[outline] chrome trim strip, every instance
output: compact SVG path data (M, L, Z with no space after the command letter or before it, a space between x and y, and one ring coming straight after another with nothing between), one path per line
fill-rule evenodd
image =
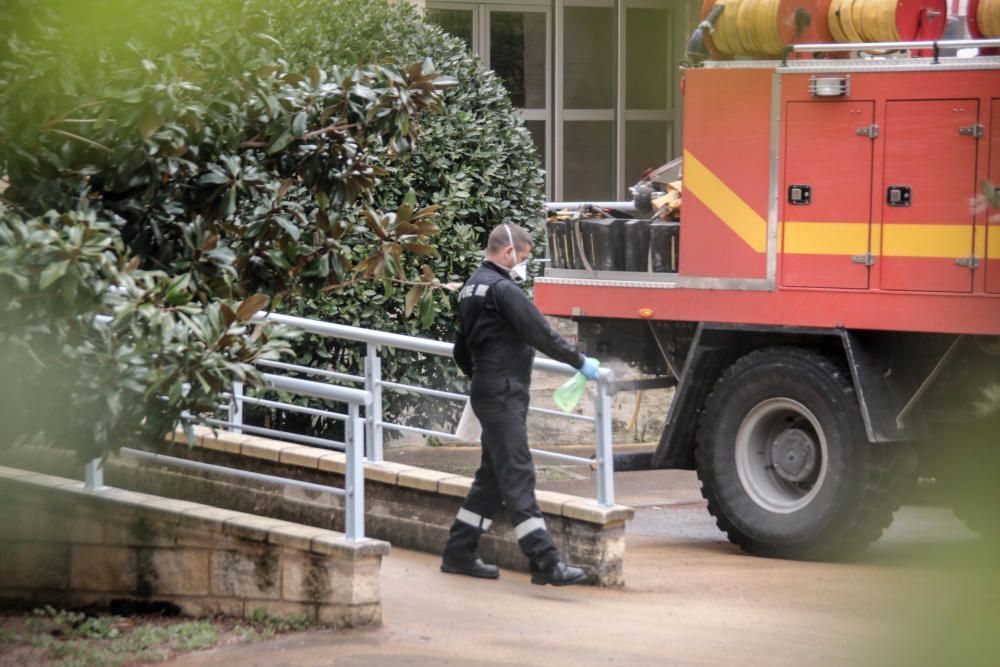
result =
M734 278L678 276L677 274L656 274L633 272L591 272L561 269L547 269L545 277L536 278L535 283L543 284L574 286L661 289L705 289L747 291L774 291L776 282L772 279L756 278Z
M779 60L708 61L703 64L703 69L777 69L784 73L836 73L859 72L902 71L928 72L966 70L987 70L1000 69L1000 56L979 56L971 58L943 57L936 65L931 58L876 58L833 60L793 60L783 64Z
M775 281L777 270L777 251L779 202L780 158L781 118L782 114L781 101L781 74L778 70L772 75L771 98L771 114L769 155L769 189L767 238L766 275L769 280Z
M1000 47L1000 39L988 38L986 39L932 40L915 41L844 43L824 43L791 45L791 50L798 53L817 52L838 52L868 50L906 49L936 49L983 48Z

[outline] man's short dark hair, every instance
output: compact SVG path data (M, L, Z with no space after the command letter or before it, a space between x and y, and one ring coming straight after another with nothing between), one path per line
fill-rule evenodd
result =
M519 251L526 245L532 245L532 237L526 230L514 223L504 223L495 227L490 234L486 251L489 254L494 254L500 252L510 244L511 237L516 244L515 250ZM507 228L511 234L508 236Z

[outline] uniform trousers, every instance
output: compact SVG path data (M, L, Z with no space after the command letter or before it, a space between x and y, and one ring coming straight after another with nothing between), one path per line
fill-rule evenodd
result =
M535 497L535 470L528 444L526 423L529 399L528 385L513 377L493 377L486 381L474 376L470 393L471 407L482 425L482 459L471 488L449 532L443 559L456 563L468 563L476 558L480 536L488 529L502 504L506 506L520 547L529 559L533 570L549 568L559 561L559 554L546 527Z

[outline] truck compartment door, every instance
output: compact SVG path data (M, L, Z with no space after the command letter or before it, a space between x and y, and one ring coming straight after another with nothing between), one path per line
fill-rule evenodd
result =
M948 292L970 292L973 284L973 212L970 202L975 194L977 139L973 130L978 124L978 100L887 101L884 134L885 165L882 192L876 193L875 202L882 209L881 284L882 289Z
M992 293L1000 293L1000 99L993 99L991 109L988 182L994 190L993 207L987 204L986 251L985 265L986 291Z
M783 193L781 282L784 286L851 288L864 289L869 286L871 201L873 139L858 131L871 127L874 117L874 104L870 101L803 101L788 103L786 107L785 166Z

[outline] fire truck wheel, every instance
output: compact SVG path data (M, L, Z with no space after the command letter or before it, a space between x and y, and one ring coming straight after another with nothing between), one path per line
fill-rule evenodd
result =
M849 373L828 357L795 346L757 349L741 358L724 372L708 398L701 418L696 459L703 495L720 529L746 552L775 557L818 559L839 558L858 551L878 539L889 524L916 466L911 450L895 445L869 444Z

